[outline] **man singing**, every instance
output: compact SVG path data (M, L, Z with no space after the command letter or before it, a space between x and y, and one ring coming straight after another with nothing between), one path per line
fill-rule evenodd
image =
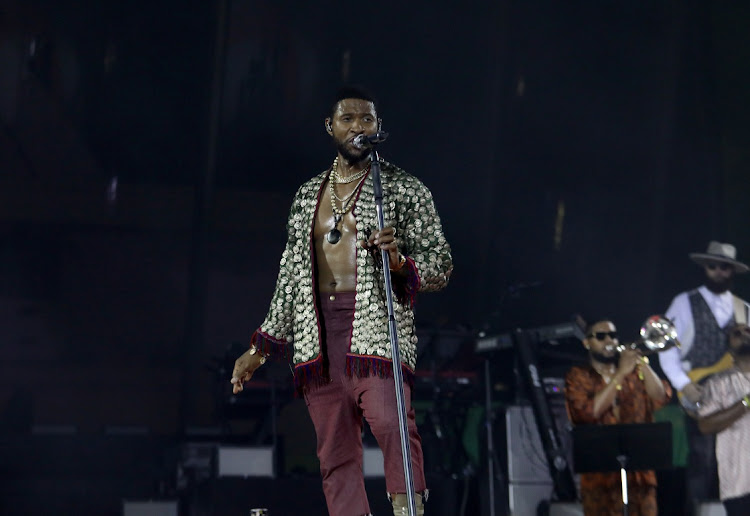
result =
M396 516L408 513L393 369L381 249L387 251L393 280L394 308L403 375L417 514L424 514L423 503L426 493L421 442L416 426L410 386L416 362L416 340L413 307L416 292L437 291L446 286L453 267L449 243L445 239L430 191L417 179L386 161L381 161L385 229L378 230L369 150L358 143L360 135L372 136L381 128L373 97L359 88L345 88L339 92L325 126L338 151L331 166L302 185L294 197L288 220L288 241L281 259L276 287L266 319L251 338L250 349L236 360L232 381L236 394L268 356L292 357L295 387L304 397L317 434L317 452L330 516L357 516L370 514L362 471L362 417L367 421L384 455L386 486Z

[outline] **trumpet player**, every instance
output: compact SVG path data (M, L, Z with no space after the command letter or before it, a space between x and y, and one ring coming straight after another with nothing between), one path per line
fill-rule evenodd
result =
M589 354L589 365L572 367L566 375L565 394L566 405L571 422L576 425L592 424L599 425L652 422L654 411L664 405L671 396L671 389L668 383L660 379L637 349L621 348L616 327L610 319L598 319L587 326L583 343ZM622 515L622 501L619 490L620 478L619 473L583 473L580 480L580 494L585 516ZM628 472L629 512L630 516L657 516L656 476L653 471Z

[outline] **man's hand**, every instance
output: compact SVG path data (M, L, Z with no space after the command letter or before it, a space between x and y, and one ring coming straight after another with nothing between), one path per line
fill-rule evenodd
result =
M266 358L261 354L255 348L251 348L242 355L236 360L232 375L231 382L233 385L233 393L235 394L243 390L244 383L250 380L255 371L265 362Z
M682 395L690 402L695 405L701 401L702 393L702 388L700 385L693 383L688 383L681 391Z
M394 227L386 227L379 231L377 230L373 231L367 241L360 241L361 248L386 250L389 254L389 260L392 266L399 263L399 256L398 243L396 240L396 231Z
M617 372L623 376L628 374L633 371L638 364L641 363L642 359L640 352L630 349L625 349L621 354L619 361L618 370Z

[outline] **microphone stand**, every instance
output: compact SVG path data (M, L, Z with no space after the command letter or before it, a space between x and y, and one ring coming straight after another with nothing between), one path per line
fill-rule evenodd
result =
M387 250L381 249L388 313L389 334L391 343L391 351L393 366L393 372L398 410L401 444L408 509L409 516L416 516L416 502L414 494L413 479L406 410L404 396L403 379L397 333L397 327L394 313L392 287L389 254ZM383 201L383 193L380 174L380 166L378 153L373 146L371 150L371 165L370 169L372 176L374 188L374 198L376 206L379 230L384 230Z

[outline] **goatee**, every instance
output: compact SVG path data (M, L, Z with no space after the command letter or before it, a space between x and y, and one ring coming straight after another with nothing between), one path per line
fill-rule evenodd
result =
M590 351L590 355L593 360L600 363L607 364L617 364L619 360L619 355L615 354L610 356L605 355L596 352Z
M337 141L336 146L337 150L346 161L352 164L361 162L365 159L369 153L369 150L365 149L357 152L352 152L345 141Z
M719 281L712 280L711 278L706 278L705 282L705 286L712 292L716 294L721 294L728 291L732 289L733 285L733 277L730 277L723 280Z

